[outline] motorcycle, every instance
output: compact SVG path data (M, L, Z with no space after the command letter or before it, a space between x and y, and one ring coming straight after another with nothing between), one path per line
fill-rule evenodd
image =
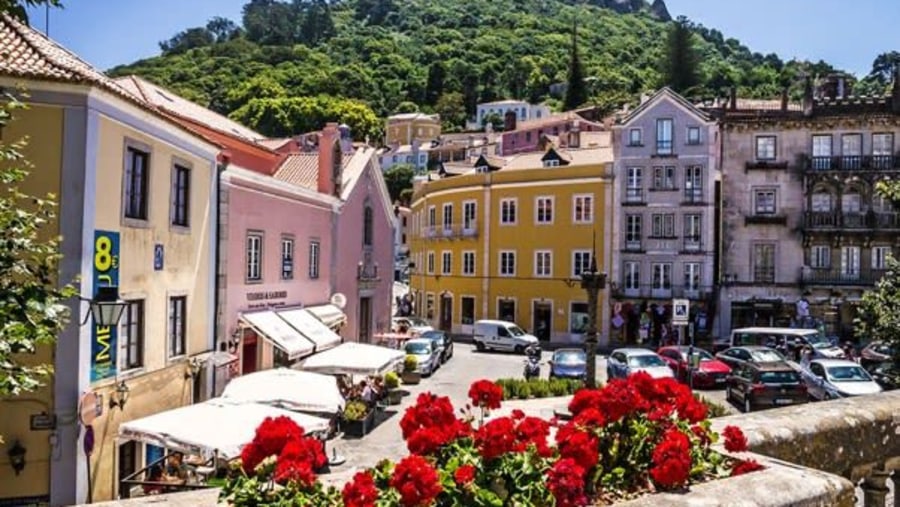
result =
M540 377L540 356L533 355L528 357L525 361L524 374L525 379L528 380L532 378L536 378Z

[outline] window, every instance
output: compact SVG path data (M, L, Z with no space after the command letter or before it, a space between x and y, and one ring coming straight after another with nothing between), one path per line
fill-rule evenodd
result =
M587 332L589 320L588 309L588 304L584 302L570 302L569 325L569 332L575 334L583 334Z
M186 353L186 296L169 297L168 324L168 344L169 358L181 356Z
M500 251L500 276L514 276L516 267L515 264L515 251Z
M814 135L812 138L812 168L823 170L831 169L832 143L832 139L831 135Z
M813 212L828 212L832 211L832 196L828 193L819 191L812 194L811 201L811 207Z
M775 244L757 244L753 246L753 257L752 261L753 269L753 282L773 283L775 280Z
M858 279L860 272L860 247L856 246L845 246L841 248L841 273L842 277L852 279Z
M652 214L652 228L651 235L655 238L671 238L675 237L675 214Z
M124 214L126 218L148 220L148 213L149 153L129 146L126 155L124 205Z
M830 247L826 245L817 245L811 247L810 256L810 267L820 269L825 268L829 268L831 263L830 260Z
M655 263L651 265L652 281L652 289L657 290L671 290L671 277L672 265L668 263Z
M592 252L588 250L577 250L573 251L572 264L572 275L576 278L580 277L583 273L587 273L591 271L591 266Z
M539 250L535 252L535 277L547 277L552 276L552 252L548 250Z
M687 132L687 145L697 145L701 144L701 132L699 127L688 127Z
M892 167L892 162L894 138L893 134L889 133L881 133L872 135L872 144L873 166L878 169L887 169Z
M559 159L553 158L551 159L547 159L543 161L543 167L547 168L554 167L559 167L560 163L559 164Z
M246 277L247 281L260 281L262 278L261 266L262 262L262 255L263 237L261 233L249 233L247 237L247 258Z
M656 190L671 190L675 188L675 166L667 166L665 167L653 167L653 188Z
M434 228L436 224L436 207L432 205L433 206L429 206L428 211L428 221L427 223L429 228Z
M129 300L125 308L120 325L120 334L119 338L121 346L120 359L120 366L122 370L128 370L143 367L144 338L144 300Z
M758 189L754 191L754 214L759 215L774 215L776 212L776 189Z
M442 269L441 271L443 275L450 275L452 272L452 252L448 251L444 251L442 254Z
M854 189L844 194L841 199L841 211L844 213L860 213L862 210L862 199L860 194Z
M629 131L628 144L629 146L636 147L642 146L642 133L641 129L637 128L631 128Z
M538 197L536 200L536 215L535 219L537 224L552 224L553 220L553 204L554 200L553 197Z
M462 275L475 275L475 251L466 251L462 253Z
M371 206L366 205L364 211L364 219L363 226L364 224L363 237L363 246L372 246L374 233L373 226L373 210Z
M516 222L517 199L513 198L509 198L500 200L500 224L514 225Z
M776 160L776 136L758 136L756 139L756 159L761 161Z
M624 263L624 289L629 290L639 290L640 286L640 262L630 261Z
M453 206L451 203L443 204L442 214L443 228L446 232L452 229L453 219Z
M625 249L641 249L642 229L642 215L626 215L626 222L625 245Z
M844 134L841 138L842 148L841 155L844 157L858 157L862 155L862 134Z
M466 325L470 325L474 324L475 318L475 298L470 296L463 296L460 298L461 306L461 324Z
M887 257L892 255L892 250L890 246L874 246L872 249L872 254L871 265L873 270L882 270L886 269Z
M703 186L702 175L703 171L701 166L690 166L685 168L685 178L684 187L686 200L690 202L698 202L702 200L703 196Z
M671 154L673 146L673 119L658 119L656 127L656 150L657 154Z
M464 230L473 230L475 227L477 203L474 201L468 201L463 203L463 226Z
M573 223L593 223L593 195L576 195L572 197L574 202L573 204L574 212Z
M692 262L684 264L684 290L695 292L700 290L701 264Z
M189 226L190 198L190 170L186 167L177 164L173 166L171 198L171 221L172 225L184 227Z
M310 279L319 279L320 247L320 241L310 241L309 246L309 258L308 275Z
M626 169L626 197L625 195L626 202L642 202L642 167L630 167Z
M688 214L684 216L684 234L685 244L687 249L699 248L701 240L701 230L702 218L700 214Z
M431 251L427 253L427 274L434 274L435 268L435 253Z
M281 268L281 276L282 280L289 280L293 279L294 265L294 242L293 238L283 237L281 243L281 259L282 263Z

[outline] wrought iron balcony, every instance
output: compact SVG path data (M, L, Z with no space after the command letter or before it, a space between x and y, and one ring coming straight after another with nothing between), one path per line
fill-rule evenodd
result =
M818 156L806 157L806 169L813 171L832 171L883 170L900 170L900 157L896 157L892 155L878 155L864 156L854 155L852 156Z
M870 286L875 284L884 274L884 270L853 268L836 269L834 268L806 268L801 269L801 283L805 285L826 285L831 286L835 285L850 286Z
M682 250L687 253L698 252L702 252L702 244L700 236L689 236L684 238L683 243Z
M712 287L707 285L670 285L664 288L660 286L655 287L650 284L641 284L637 286L620 283L613 283L613 295L617 297L634 298L684 298L694 300L702 300L707 298L712 292Z
M871 212L873 213L828 211L826 212L807 212L804 216L804 227L808 229L900 229L900 213L894 212Z
M426 239L449 239L472 238L478 237L478 229L476 223L473 221L467 224L444 224L438 227L427 227L423 236Z
M685 188L684 193L684 203L700 203L704 202L704 193L702 187L697 187L695 188Z
M642 204L645 202L643 190L642 188L632 188L630 187L625 189L625 203L638 204Z

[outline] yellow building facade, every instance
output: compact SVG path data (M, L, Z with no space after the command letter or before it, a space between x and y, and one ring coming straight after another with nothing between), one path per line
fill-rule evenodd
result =
M439 115L432 115L421 113L404 113L388 117L385 128L385 145L411 145L415 139L424 143L438 138L441 134L441 124Z
M4 143L28 137L24 155L34 166L22 190L33 195L57 194L58 220L47 227L46 233L62 235L60 280L74 282L82 299L70 301L71 320L54 347L41 348L32 360L53 364L56 373L42 390L0 401L0 433L6 442L0 457L0 503L11 505L68 505L116 498L121 475L142 468L153 451L141 444L120 439L117 428L124 422L189 404L206 393L196 369L214 345L214 250L217 209L215 192L218 147L166 118L48 40L5 16L0 23L9 52L30 51L28 61L11 56L9 61L24 62L14 77L0 72L0 85L9 90L25 88L27 105L3 131ZM87 301L103 286L117 286L119 298L129 303L117 327L99 328L90 317ZM10 466L6 449L17 441L26 450L24 467L17 475ZM81 420L79 401L86 392L98 395L90 423ZM85 454L85 434L94 433L90 455Z
M547 150L508 158L482 157L459 174L424 183L413 197L409 237L412 267L410 284L417 314L431 322L435 327L457 334L472 334L474 322L481 319L512 320L544 341L580 344L587 326L587 295L580 285L581 272L590 268L591 255L596 252L597 271L605 272L610 263L612 214L610 173L612 157L608 133L592 134L593 144L548 145ZM608 315L606 297L601 290L599 305L600 330Z

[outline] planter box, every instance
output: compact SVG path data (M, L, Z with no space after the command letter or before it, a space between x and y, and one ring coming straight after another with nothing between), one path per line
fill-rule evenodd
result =
M405 384L419 384L421 380L421 372L403 372L401 376L402 382Z
M374 428L375 411L370 409L362 420L350 420L344 419L342 422L342 429L345 435L362 438L364 436Z
M387 401L389 405L398 405L401 403L402 399L404 393L401 391L396 389L388 390L387 397Z

